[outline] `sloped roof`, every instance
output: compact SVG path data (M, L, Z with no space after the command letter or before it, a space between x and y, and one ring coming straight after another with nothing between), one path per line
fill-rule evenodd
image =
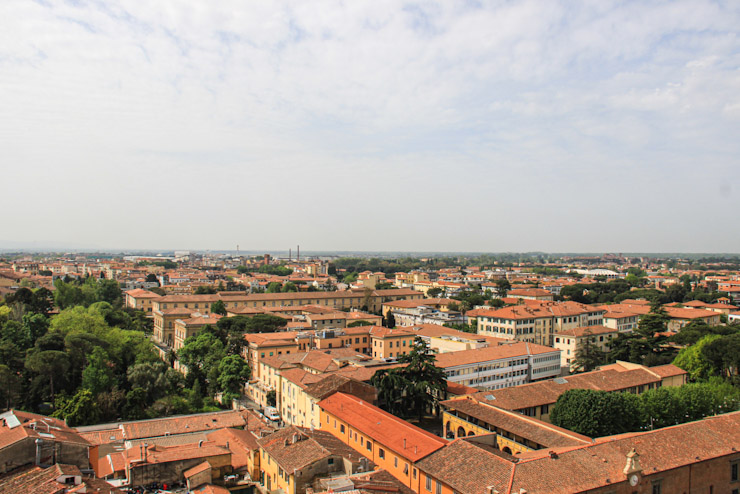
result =
M417 461L447 444L446 440L421 429L358 398L338 391L320 402L318 407L331 414L400 455L412 461Z

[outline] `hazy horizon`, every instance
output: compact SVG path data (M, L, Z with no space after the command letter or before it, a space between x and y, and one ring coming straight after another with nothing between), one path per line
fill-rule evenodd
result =
M277 2L109 2L8 0L0 4L0 175L4 184L0 249L40 246L117 250L196 250L262 247L277 252L297 243L313 251L491 252L655 252L722 253L740 250L740 229L733 228L740 205L740 3L715 1L635 2L498 1L489 3Z

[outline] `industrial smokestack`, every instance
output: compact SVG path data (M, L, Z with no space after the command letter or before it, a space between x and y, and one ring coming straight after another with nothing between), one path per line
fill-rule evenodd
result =
M297 248L297 261L300 261L300 245L298 245Z

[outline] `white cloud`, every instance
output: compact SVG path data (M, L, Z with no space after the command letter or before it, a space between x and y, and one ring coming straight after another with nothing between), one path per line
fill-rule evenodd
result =
M733 4L705 1L651 2L485 2L481 7L451 2L181 2L33 2L10 0L0 3L0 164L4 179L19 184L4 199L9 204L24 203L28 216L13 219L3 235L11 242L42 238L113 247L227 247L237 242L257 248L277 247L299 236L316 248L448 250L737 250L739 235L723 227L740 202L737 196L713 192L717 177L735 177L739 168L740 90L739 11ZM670 235L687 223L716 222L717 239L683 238L676 244ZM646 206L674 205L659 229ZM711 215L680 199L700 195ZM50 209L60 216L85 219L47 224ZM594 221L622 235L594 235ZM192 235L193 225L211 225L206 235ZM176 209L188 211L188 219L177 219ZM417 218L410 229L404 215ZM168 221L154 221L154 210ZM45 194L28 195L39 186Z

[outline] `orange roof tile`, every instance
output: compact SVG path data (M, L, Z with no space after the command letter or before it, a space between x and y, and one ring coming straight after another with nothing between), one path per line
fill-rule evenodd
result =
M356 397L338 391L319 403L319 407L323 410L344 421L354 428L403 457L415 462L448 444L446 440L423 430L368 403Z

